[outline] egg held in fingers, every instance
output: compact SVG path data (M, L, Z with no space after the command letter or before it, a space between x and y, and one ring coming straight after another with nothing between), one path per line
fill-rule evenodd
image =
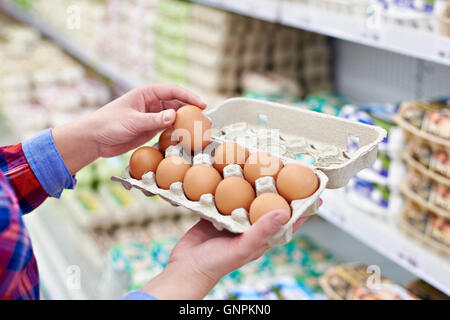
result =
M181 142L184 149L194 152L203 150L208 146L211 141L211 127L212 125L209 119L205 116L200 108L191 105L187 105L178 110L174 126L175 131L174 132L176 136Z

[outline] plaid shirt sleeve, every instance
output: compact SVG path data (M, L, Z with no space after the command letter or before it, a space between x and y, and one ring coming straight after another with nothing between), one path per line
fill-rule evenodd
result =
M21 144L0 148L0 299L39 299L39 280L37 266L28 233L23 222L22 214L31 212L41 204L50 196L59 197L63 189L73 188L75 184L74 178L70 175L64 163L55 146L50 130L42 133L36 137Z

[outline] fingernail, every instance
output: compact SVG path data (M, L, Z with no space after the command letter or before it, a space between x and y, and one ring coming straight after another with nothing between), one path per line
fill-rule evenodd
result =
M174 119L175 111L173 110L167 110L163 112L163 120L165 124L170 124Z

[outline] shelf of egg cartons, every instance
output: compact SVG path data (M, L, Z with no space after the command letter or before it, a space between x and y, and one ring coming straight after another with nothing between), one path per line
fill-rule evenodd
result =
M405 119L408 110L414 109L413 103L405 102L401 107L399 112L395 119L399 126L404 130L406 138L409 142L408 148L402 155L407 165L410 172L416 172L421 182L429 182L435 186L439 186L439 189L444 188L448 189L450 185L450 178L444 173L440 172L439 174L431 170L415 159L412 154L414 141L424 144L420 148L425 152L426 146L432 150L441 150L448 154L450 147L450 139L448 139L449 130L444 130L447 129L445 120L449 120L444 109L442 112L442 126L433 127L434 131L430 132L430 128L424 129L417 127ZM405 197L424 208L439 216L449 219L450 213L447 206L437 205L435 201L431 201L416 193L413 189L411 183L411 174L401 187L401 190ZM429 121L429 115L424 114L420 119L424 122ZM441 102L441 108L445 108L446 104ZM448 201L442 200L446 203Z
M368 215L364 214L359 210L348 205L342 201L344 195L342 190L327 190L322 194L323 204L319 211L319 215L328 221L347 232L355 238L369 246L420 278L426 281L447 294L450 294L450 260L445 256L439 254L421 245L421 243L413 240L405 235L401 229L393 222L388 224Z
M284 0L281 4L281 23L294 27L303 29L340 39L358 43L377 48L397 53L450 66L450 38L439 34L438 18L422 16L418 14L414 17L411 13L410 19L390 16L375 10L374 17L369 17L369 12L375 8L369 9L369 1L349 1L345 4L341 1L317 1L317 3L331 2L329 7L316 5L303 3ZM432 32L427 28L433 28Z
M247 71L264 71L268 63L268 53L270 42L267 35L274 25L257 20L199 5L192 5L191 20L187 32L187 38L189 45L187 49L188 69L188 84L197 90L215 92L227 97L235 95L240 86L240 75Z
M440 34L441 24L446 24L438 17L411 16L410 18L398 18L380 13L378 15L380 22L373 28L366 17L369 7L369 1L358 2L354 1L311 1L311 5L304 1L281 1L268 6L254 0L233 1L229 0L224 1L218 0L192 0L196 2L248 16L281 23L281 24L321 34L339 39L353 42L409 56L450 66L450 38ZM426 29L430 27L433 31Z
M401 131L397 126L389 130L389 141L395 140L394 142L384 143L380 144L379 151L379 155L389 158L390 162L388 172L386 177L381 175L377 171L379 166L382 166L382 161L378 158L373 167L363 170L357 174L356 178L389 190L388 207L383 207L375 206L371 201L362 196L353 192L347 195L346 198L350 204L357 208L375 216L385 221L389 220L400 211L403 205L400 189L400 183L406 175L406 169L402 161L401 152L404 145L403 140L403 135Z
M74 57L100 74L109 79L117 85L126 90L130 90L146 82L126 72L97 54L66 33L61 31L61 29L50 25L39 18L28 12L12 1L8 0L0 0L0 8L6 13L12 17L38 30L45 36L52 40Z

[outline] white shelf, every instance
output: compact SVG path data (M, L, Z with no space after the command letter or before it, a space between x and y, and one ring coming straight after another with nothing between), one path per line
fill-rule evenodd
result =
M64 284L68 283L70 274L68 272L71 266L65 257L59 244L55 240L42 220L38 213L25 216L25 223L28 230L33 241L33 249L38 263L40 279L43 286L44 291L48 294L48 298L54 300L63 300L67 299L76 300L86 300L87 296L83 290L76 290L70 289Z
M193 2L198 3L239 14L271 22L278 22L279 18L279 8L280 10L279 2L275 0L242 0L238 1L234 0L194 0Z
M282 1L268 0L261 1L249 0L234 1L226 0L191 0L194 2L264 20L278 22L284 25L317 33L332 37L365 45L412 57L450 66L450 37L410 27L403 27L390 24L385 24L373 29L367 27L366 19L348 14L341 14L299 3L291 3Z
M430 248L423 245L419 242L408 236L394 223L386 223L350 206L342 201L343 197L340 190L327 190L323 195L323 205L320 209L320 215L325 219L353 236L360 241L379 252L407 270L439 289L450 296L450 260L449 258L434 251Z
M136 78L128 74L113 64L107 61L93 52L65 33L34 16L26 11L16 4L9 0L0 0L0 6L6 14L40 31L42 34L55 42L72 56L87 66L93 69L100 74L109 79L114 83L126 90L130 90L145 83L141 80Z

